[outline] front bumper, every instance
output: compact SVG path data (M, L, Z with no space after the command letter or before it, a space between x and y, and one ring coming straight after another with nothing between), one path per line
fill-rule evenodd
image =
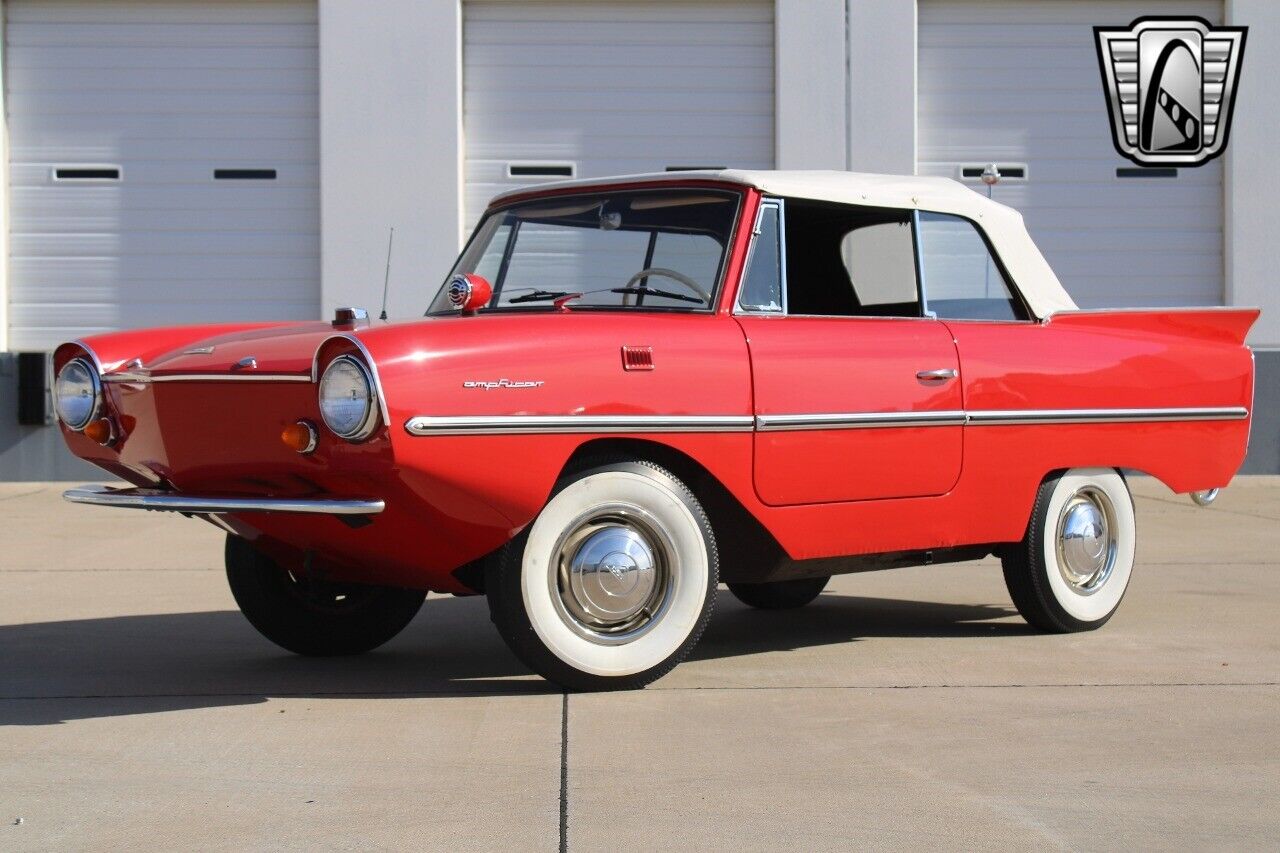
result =
M63 497L68 501L81 504L193 514L216 514L260 512L362 516L381 513L386 506L382 499L320 498L274 498L247 496L201 496L154 489L136 488L115 488L92 485L87 485L65 491Z

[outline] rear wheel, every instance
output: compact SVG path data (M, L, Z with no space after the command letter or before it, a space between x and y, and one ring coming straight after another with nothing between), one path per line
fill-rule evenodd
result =
M728 583L729 589L741 602L755 608L771 610L793 609L806 605L812 601L823 591L829 580L829 576L760 583Z
M1044 481L1039 489L1025 539L1011 548L1001 557L1006 585L1015 606L1028 623L1044 631L1059 633L1093 630L1106 623L1118 607L1130 580L1136 549L1136 529L1133 499L1123 478L1114 468L1073 469Z
M234 598L247 619L263 636L289 651L308 656L330 656L359 654L380 646L398 634L415 617L425 598L425 592L391 587L327 582L298 578L255 549L248 541L236 536L228 536L225 554L227 576Z
M552 682L578 691L639 688L665 674L686 656L698 640L710 616L717 585L718 560L714 536L704 510L690 490L669 471L646 461L627 461L601 465L563 480L538 517L489 564L485 583L492 617L506 643L525 664Z

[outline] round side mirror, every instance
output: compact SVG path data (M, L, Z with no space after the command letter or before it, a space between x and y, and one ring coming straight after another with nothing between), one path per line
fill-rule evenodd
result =
M473 313L487 305L492 295L492 285L483 277L472 273L455 275L450 283L448 290L448 297L451 304L462 313L467 314Z

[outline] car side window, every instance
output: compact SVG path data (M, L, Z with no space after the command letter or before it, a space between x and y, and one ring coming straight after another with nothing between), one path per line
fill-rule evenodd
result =
M761 208L739 295L739 308L744 311L755 312L784 312L783 297L783 274L779 224L780 208L777 203L766 203Z
M793 199L786 199L784 238L787 313L795 315L838 316L922 317L910 211Z
M921 272L928 311L943 319L1022 320L1027 319L1026 311L991 252L986 240L973 222L958 216L921 211L918 220L918 239L920 244Z
M859 225L844 236L841 247L843 260L862 313L899 313L918 316L917 282L911 224L906 218L894 218L886 221L875 221Z

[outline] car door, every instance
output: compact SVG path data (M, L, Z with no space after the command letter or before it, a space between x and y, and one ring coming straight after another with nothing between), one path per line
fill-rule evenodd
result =
M939 495L948 492L960 476L963 420L957 352L945 325L922 315L910 212L769 199L762 205L735 313L750 350L757 429L754 450L754 483L760 499L771 506Z

